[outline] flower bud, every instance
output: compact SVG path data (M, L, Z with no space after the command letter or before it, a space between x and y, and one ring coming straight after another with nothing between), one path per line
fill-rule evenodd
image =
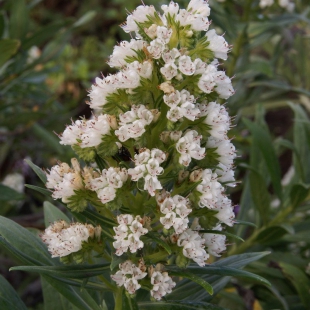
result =
M190 260L184 256L184 255L180 253L180 254L177 255L176 260L176 265L181 268L186 268L189 264Z
M118 128L117 119L116 121L116 116L114 115L109 115L107 118L109 124L111 128L115 130L116 129Z
M198 170L194 170L190 175L190 182L198 182L202 179L202 175L203 171L202 169L196 169Z
M78 173L82 170L81 169L80 165L77 159L76 158L72 158L71 161L72 166L76 173L77 171Z
M170 134L170 136L171 140L175 142L179 140L180 139L182 135L182 131L172 131Z
M189 175L189 171L181 170L178 175L178 182L179 184L183 182L188 176Z
M153 118L152 122L155 123L156 123L159 118L161 114L158 109L154 109L150 110L153 116Z
M156 38L157 34L157 27L159 27L155 24L152 24L149 28L145 28L144 30L147 35L152 39Z
M163 91L166 95L167 94L171 93L175 91L174 87L170 84L172 83L168 81L166 82L165 82L159 85L159 89Z
M170 137L170 133L169 131L165 131L161 133L159 137L161 141L166 144L167 143L169 143Z

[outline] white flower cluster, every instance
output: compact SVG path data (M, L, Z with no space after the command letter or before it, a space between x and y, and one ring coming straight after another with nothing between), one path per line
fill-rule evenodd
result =
M98 197L103 204L111 201L115 199L116 195L116 190L122 187L127 180L128 176L128 171L124 168L117 168L111 167L108 169L103 169L101 173L98 177L92 178L87 179L87 188L93 191L96 191Z
M143 149L140 153L135 155L134 158L135 168L128 169L128 173L133 181L137 181L141 178L144 178L144 190L148 190L149 194L154 197L156 189L162 189L162 185L158 179L157 176L163 173L163 168L159 165L165 161L166 157L165 153L158 149L152 149L151 151L148 149Z
M148 61L144 61L142 64L136 61L126 65L123 69L114 75L110 75L101 79L97 77L95 83L92 87L90 91L89 96L91 100L89 104L92 109L99 109L103 107L107 102L107 98L108 96L118 92L118 90L125 90L129 92L136 88L140 85L140 81L141 77L145 78L149 78L152 73L152 64ZM126 59L127 56L124 55Z
M144 105L138 105L140 106L132 105L131 110L123 114L119 115L120 123L118 124L122 127L115 131L115 134L121 142L129 140L127 139L140 137L145 131L145 126L150 124L153 119L153 115L150 110L146 109Z
M172 227L174 228L176 234L180 234L185 231L188 227L188 221L189 223L188 214L192 211L189 207L189 200L179 195L176 195L172 197L168 195L162 202L158 201L159 203L161 213L165 216L160 217L160 221L164 227L164 228L169 229Z
M183 117L185 117L188 119L193 121L200 113L200 111L195 105L195 99L187 90L183 90L180 92L176 90L174 92L167 94L163 96L164 101L170 108L170 109L167 114L167 117L170 121L175 122L179 120Z
M53 190L52 198L56 199L62 199L62 201L66 203L71 196L75 195L75 191L79 190L84 188L80 171L80 167L76 159L71 159L73 168L72 169L67 163L62 163L51 168L50 173L46 173L47 177L46 187Z
M173 288L177 285L176 284L168 274L167 272L155 271L154 271L151 276L151 283L153 286L151 291L150 292L152 297L156 299L156 300L160 300L167 294L171 293Z
M202 208L206 207L212 210L218 211L218 213L214 216L227 225L232 226L234 217L233 207L230 199L227 198L224 194L224 189L222 185L218 181L217 174L212 172L210 169L206 169L202 171L200 176L201 182L196 188L197 191L201 193L199 202L199 206Z
M226 250L226 236L222 234L218 234L206 233L202 235L205 241L205 245L207 248L208 253L216 257L220 257L222 252ZM222 229L221 225L219 223L213 230L217 231L221 231Z
M119 226L113 228L116 234L113 238L117 240L113 244L113 246L116 250L116 255L119 256L128 251L128 248L131 253L136 253L138 249L143 248L144 244L140 239L140 237L148 232L148 229L143 227L143 219L139 216L134 217L129 214L122 214L116 217L119 224Z
M180 138L176 144L176 150L180 153L179 162L180 164L185 166L187 167L190 163L192 158L199 160L203 159L205 156L205 148L201 148L200 146L200 142L202 138L202 136L198 134L195 130L190 130L185 133L183 137Z
M42 241L47 244L49 252L52 254L52 257L61 257L66 256L72 253L77 252L82 249L83 242L87 242L89 238L93 238L94 236L100 239L101 231L101 227L99 226L94 228L91 224L72 223L70 224L63 220L51 224L41 236Z
M141 266L137 267L132 261L128 260L123 263L119 264L119 269L121 269L114 274L115 275L111 275L111 278L115 281L118 286L124 286L127 291L131 294L134 294L141 286L138 282L138 280L140 280L146 277L147 273L145 271L146 269L143 262L139 264Z
M111 126L111 116L107 115L100 115L92 119L88 120L83 119L75 121L72 125L68 126L67 127L60 137L60 144L67 145L78 145L82 148L97 146L101 143L102 137L104 135L110 134Z
M188 229L178 236L177 244L179 247L183 247L183 255L186 257L191 259L197 263L201 267L205 266L205 261L209 258L209 254L206 252L205 247L205 241L198 232L188 228Z

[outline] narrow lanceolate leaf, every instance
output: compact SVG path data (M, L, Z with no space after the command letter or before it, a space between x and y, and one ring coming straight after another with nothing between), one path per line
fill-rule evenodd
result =
M46 175L41 168L40 168L34 164L33 164L31 160L27 159L25 159L25 161L33 170L45 185L46 181L47 183L47 177Z
M173 252L172 251L169 245L163 240L155 234L151 232L148 232L146 236L147 237L151 238L150 239L158 244L166 250L169 255Z
M177 276L186 278L191 280L195 282L201 286L211 295L213 294L213 289L211 285L200 277L194 274L184 270L180 271L175 271L169 271L169 275L172 276Z
M111 264L101 264L99 265L84 266L79 265L75 266L19 266L10 268L10 270L19 270L39 273L39 274L62 278L70 278L74 279L94 277L95 276L102 275L104 271L109 270Z
M51 196L52 192L49 190L45 188L40 187L28 184L25 184L25 188L26 187L30 189L34 190L41 193L46 196Z
M310 303L310 281L308 276L300 269L290 264L287 264L282 262L279 264L282 269L283 274L284 274L289 281L291 281L294 286L295 287L302 302L306 308L309 307Z
M5 278L1 275L0 276L0 285L1 289L0 296L0 309L7 310L27 310L27 308L14 289Z
M56 290L42 277L41 278L41 282L43 295L44 303L44 310L56 310L54 309L61 310L77 310L79 309L72 304L71 304L68 299L67 299L63 296Z
M204 302L186 301L168 301L166 302L139 302L139 309L142 310L158 310L156 309L165 310L227 310L229 309L225 308L219 306Z
M49 284L67 299L80 310L102 310L100 306L99 306L85 289L81 290L80 288L70 286L62 282L62 281L45 275L44 278Z
M15 222L4 217L0 216L0 235L3 237L4 241L2 242L6 247L10 247L12 252L20 255L19 259L23 262L28 265L57 265L59 264L58 260L52 259L47 249L47 248L39 238L29 231L16 223Z
M310 187L309 185L301 184L296 184L291 188L290 193L290 202L293 209L297 208L307 197L310 191Z
M283 226L279 225L280 226L272 226L265 229L259 233L255 240L257 243L264 244L269 244L277 242L282 236L291 231L284 225Z
M263 156L269 172L272 182L274 190L280 200L282 197L281 176L281 172L279 164L273 145L272 140L270 136L265 129L254 123L246 119L243 119L244 123L251 132L253 136L253 142L257 145Z
M211 275L217 275L228 276L239 277L248 279L256 281L268 286L272 286L271 285L268 280L264 279L264 278L253 273L238 269L230 267L218 267L211 265L210 266L206 266L202 268L200 267L193 266L189 266L188 269L192 274L202 275L206 274ZM169 267L168 265L167 269L170 270L170 269L174 270L177 268L173 267Z
M251 226L257 228L257 224L256 226L254 223L246 221L240 220L236 220L235 223L237 225L246 225Z
M17 51L20 45L20 41L19 40L7 39L4 39L0 40L0 49L1 53L0 54L0 67L5 64L5 62L11 58Z
M55 221L64 220L69 223L70 223L70 219L61 211L56 207L54 205L47 201L45 201L43 205L44 212L44 216L45 226L47 227L51 224L55 222Z

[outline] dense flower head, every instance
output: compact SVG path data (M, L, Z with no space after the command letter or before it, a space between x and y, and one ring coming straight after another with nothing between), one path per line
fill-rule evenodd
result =
M90 224L74 223L70 224L63 220L51 224L41 236L42 241L47 244L49 252L52 254L52 257L61 257L66 256L72 253L77 252L82 249L83 242L87 242L89 238L93 238L95 236L100 238L101 231L101 227L99 226L95 228Z
M172 291L176 284L169 275L168 262L184 268L192 261L202 267L208 263L210 255L218 257L226 250L225 227L234 225L234 207L226 192L226 186L235 186L234 165L236 150L228 135L232 124L225 102L234 92L231 79L221 67L218 59L226 60L231 48L223 37L210 28L210 8L208 2L203 0L191 0L186 9L180 8L178 4L172 1L167 5L162 5L160 13L152 6L142 4L129 14L121 28L133 38L129 41L121 41L114 49L107 63L117 70L114 74L97 77L89 92L89 107L94 110L90 121L82 118L69 125L60 136L60 144L69 145L85 163L82 168L74 158L71 167L64 163L60 163L47 172L46 186L53 191L53 199L60 199L69 206L79 203L83 207L75 209L92 215L91 221L100 220L107 236L105 248L95 249L98 253L108 252L111 256L115 254L121 262L111 276L118 286L123 286L131 296L143 285L149 288L152 299L160 300ZM45 231L44 239L53 255L64 256L80 251L91 236L89 224L66 224L59 222ZM166 255L164 243L173 249L175 255ZM137 264L138 257L144 258ZM91 213L98 211L98 216Z

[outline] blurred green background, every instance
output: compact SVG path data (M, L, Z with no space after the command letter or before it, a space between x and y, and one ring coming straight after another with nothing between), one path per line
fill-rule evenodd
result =
M231 198L238 207L238 220L252 222L257 226L238 225L232 231L247 240L243 243L234 243L226 255L247 251L272 251L262 261L251 264L248 270L266 277L273 284L272 290L247 281L234 280L212 301L230 309L307 309L310 304L310 264L310 223L309 200L310 168L310 126L308 117L310 109L310 1L295 1L295 10L289 13L275 4L263 10L259 6L259 1L247 0L218 2L210 0L212 25L233 47L228 60L222 66L233 79L236 94L226 102L230 115L234 117L234 126L230 133L238 151L236 178L242 182L231 191ZM126 18L126 13L131 11L141 2L133 0L90 0L86 1L70 0L8 0L0 2L0 183L0 215L8 217L25 227L44 229L42 206L45 197L36 191L23 187L23 183L38 185L39 181L23 159L29 158L38 166L48 168L60 161L68 161L74 154L71 148L61 146L55 133L61 133L67 124L81 116L89 117L91 113L87 103L87 91L95 77L113 72L106 62L116 43L130 38L119 26ZM41 286L36 275L7 270L18 262L7 252L1 250L0 261L0 271L12 284L30 309L43 309ZM148 0L146 4L154 4L158 9L164 1ZM180 7L185 7L188 1L179 1Z

